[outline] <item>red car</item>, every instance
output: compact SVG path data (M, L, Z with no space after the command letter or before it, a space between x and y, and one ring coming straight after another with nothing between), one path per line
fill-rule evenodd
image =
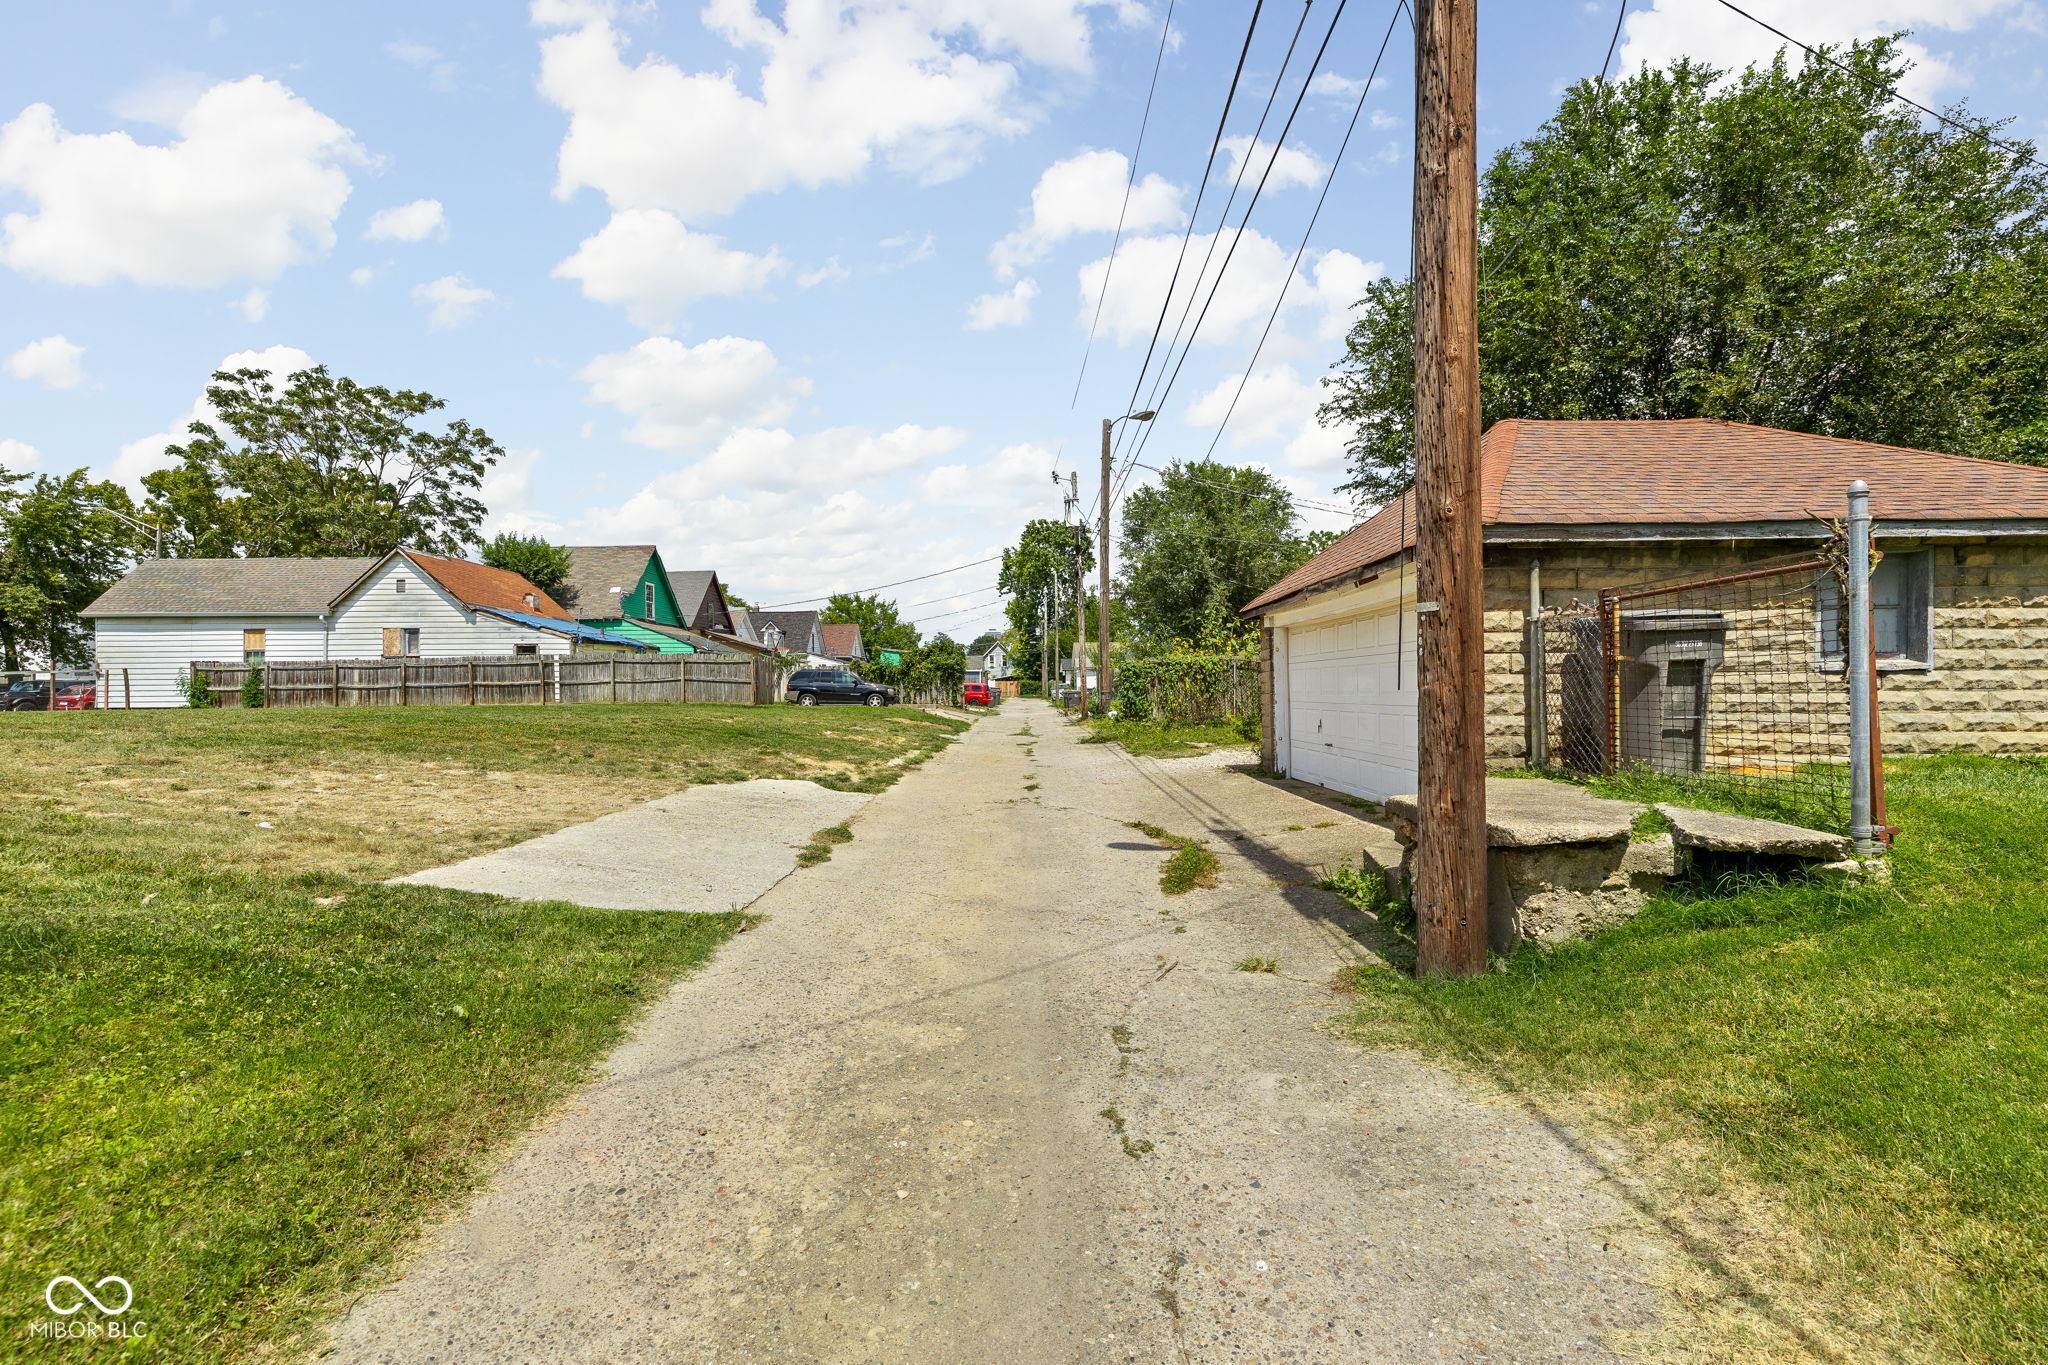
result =
M965 683L963 690L963 704L967 706L995 706L998 700L996 691L988 683Z
M91 683L61 684L50 704L50 710L71 710L94 709L96 705L96 686Z

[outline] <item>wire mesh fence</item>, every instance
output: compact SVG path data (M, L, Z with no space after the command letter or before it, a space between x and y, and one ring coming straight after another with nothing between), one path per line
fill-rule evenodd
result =
M1757 564L1740 572L1655 585L1602 590L1597 601L1549 609L1530 622L1531 765L1563 775L1598 775L1632 785L1646 797L1684 801L1688 798L1811 827L1847 832L1851 816L1851 731L1843 552L1838 541L1813 554Z

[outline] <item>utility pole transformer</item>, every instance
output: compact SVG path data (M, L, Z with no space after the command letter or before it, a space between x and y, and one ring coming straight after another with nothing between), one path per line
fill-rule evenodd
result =
M1479 382L1477 321L1476 0L1414 0L1416 59L1416 128L1413 226L1418 696L1418 817L1414 888L1419 976L1483 974L1488 946Z

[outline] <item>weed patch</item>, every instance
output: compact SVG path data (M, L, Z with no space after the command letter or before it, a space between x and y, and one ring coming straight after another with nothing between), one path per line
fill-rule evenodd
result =
M1233 969L1237 971L1258 974L1276 974L1280 968L1277 959L1256 957L1247 957L1237 962Z
M1175 850L1161 868L1160 887L1165 895L1178 895L1199 888L1208 889L1216 886L1221 864L1217 856L1200 841L1174 835L1155 824L1126 821L1127 827L1136 829Z

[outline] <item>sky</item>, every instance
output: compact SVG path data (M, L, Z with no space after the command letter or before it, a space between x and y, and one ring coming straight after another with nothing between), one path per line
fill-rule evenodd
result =
M1319 381L1340 354L1350 308L1374 277L1406 271L1412 131L1411 30L1397 22L1378 81L1364 85L1394 10L1373 0L1266 1L1247 50L1248 2L1165 0L574 0L313 4L11 4L0 59L0 467L56 473L82 466L134 486L196 416L215 368L327 366L360 382L431 391L507 450L484 488L490 524L573 544L655 543L672 569L707 569L762 606L882 586L925 629L965 638L1000 624L992 558L1030 518L1063 514L1053 475L1080 474L1082 511L1095 506L1102 418L1157 404L1124 491L1170 460L1215 456L1270 470L1301 498L1308 526L1348 526L1342 434L1315 424ZM2011 134L2042 139L2048 24L2035 0L1755 0L1743 8L1808 42L1912 30L1913 96L2014 120ZM1600 72L1619 6L1566 2L1483 5L1479 77L1482 156L1534 132L1569 83ZM1620 72L1687 54L1731 66L1768 58L1780 41L1712 0L1631 0L1614 60ZM1166 336L1200 321L1178 372L1143 362L1165 302ZM1241 51L1244 68L1212 169L1203 176Z

